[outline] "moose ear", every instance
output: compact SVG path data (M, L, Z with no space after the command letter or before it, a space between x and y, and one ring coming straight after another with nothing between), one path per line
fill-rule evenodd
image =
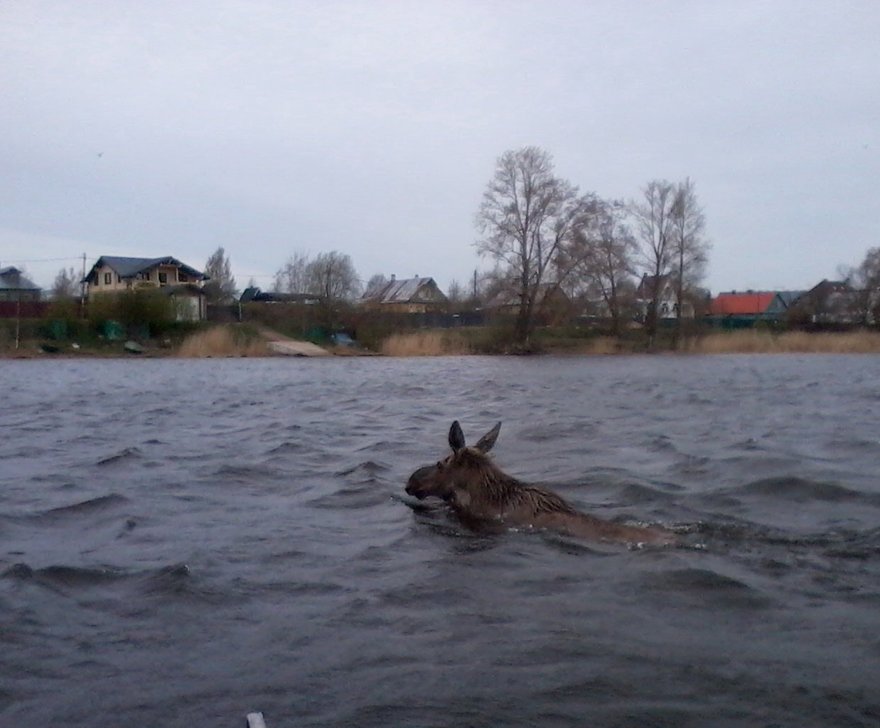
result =
M494 445L500 432L501 422L498 422L495 426L478 441L475 448L486 454Z
M453 451L457 452L465 447L465 438L458 421L457 420L453 422L449 432L449 444Z

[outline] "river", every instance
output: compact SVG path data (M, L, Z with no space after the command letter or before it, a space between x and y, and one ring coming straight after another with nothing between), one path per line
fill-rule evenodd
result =
M269 728L316 726L876 726L880 721L880 358L870 355L426 358L0 361L0 726L242 726L247 712L263 711ZM605 518L666 525L681 533L682 547L641 549L585 543L543 532L471 533L441 508L415 509L402 489L411 470L447 455L446 433L455 418L473 442L499 420L504 423L493 456L506 472L554 489L580 508Z

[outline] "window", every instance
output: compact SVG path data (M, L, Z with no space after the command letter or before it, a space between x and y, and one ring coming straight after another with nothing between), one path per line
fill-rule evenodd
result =
M167 273L163 272L159 272L158 275L159 283L163 285L168 283L167 282Z
M112 280L112 275L109 271L104 274L104 284L106 285L110 285Z
M178 281L181 282L188 282L188 275L181 271L178 271Z

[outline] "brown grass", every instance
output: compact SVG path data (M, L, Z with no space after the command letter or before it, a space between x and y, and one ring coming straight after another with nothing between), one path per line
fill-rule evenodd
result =
M387 356L425 356L460 355L472 353L472 348L463 335L455 331L433 331L394 334L383 341L381 347L381 353Z
M192 334L182 342L177 352L177 356L191 358L263 356L269 355L267 344L263 338L247 335L240 331L234 330L227 326L218 326L208 330Z
M702 354L751 353L880 353L880 333L869 332L825 333L790 332L775 334L766 331L744 330L725 333L714 333L701 338L687 340L682 347L683 352Z

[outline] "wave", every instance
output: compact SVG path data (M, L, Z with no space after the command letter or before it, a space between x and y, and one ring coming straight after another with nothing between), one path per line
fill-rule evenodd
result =
M128 498L115 492L65 506L55 507L33 517L37 520L54 520L62 518L83 516L107 511L129 502Z
M113 465L139 459L142 457L142 453L137 447L128 447L119 452L100 459L95 463L99 466L104 466Z
M732 607L761 608L772 605L772 600L744 581L707 568L687 567L652 573L645 580L648 586L654 590L672 593L697 599L701 605L714 608L723 606Z
M142 591L148 594L160 594L179 593L186 585L190 576L190 569L186 564L178 563L154 569L134 572L110 566L96 567L87 567L58 564L39 568L34 568L25 563L16 563L3 572L0 577L21 581L29 581L54 590L73 591L113 584L132 582L139 584Z
M839 503L864 500L875 502L880 501L876 495L863 493L835 483L805 479L795 476L778 476L756 480L721 492L725 494L739 496L757 496L782 499L799 503L814 501Z
M10 578L20 580L31 580L49 587L62 588L80 588L100 585L126 578L125 572L116 569L100 567L95 568L54 565L35 569L24 563L16 563L2 574L2 578Z
M385 471L389 470L389 466L371 460L367 460L352 467L337 472L334 474L341 477L358 474L365 474L373 476Z

